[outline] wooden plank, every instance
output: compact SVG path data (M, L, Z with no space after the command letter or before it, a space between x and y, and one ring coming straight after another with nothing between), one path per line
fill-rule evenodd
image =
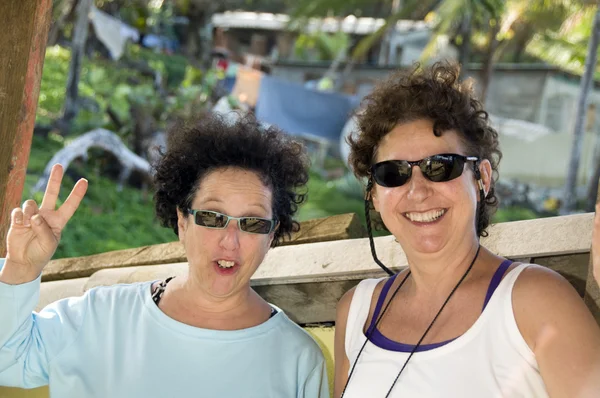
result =
M3 32L0 36L0 115L0 257L6 256L6 236L11 210L20 205L32 139L47 38L52 8L52 0L21 0L19 1L0 1L0 24Z
M42 278L43 281L48 281L87 277L98 271L103 269L129 267L147 265L161 263L173 263L186 261L184 249L180 241L162 244L147 246L139 248L122 250L107 252L89 256L54 260L49 263L43 271Z
M353 212L347 214L337 215L329 217L310 220L301 223L301 229L292 235L290 240L286 240L281 243L281 246L293 244L300 244L348 239L362 238L367 237L366 229L362 224L359 216Z
M155 264L167 264L187 261L183 247L179 241L169 243L109 252L83 257L54 260L43 270L43 281L88 277L100 269L127 267ZM283 242L281 246L304 244L317 241L322 242L337 240L359 238L366 236L366 232L362 225L358 216L352 213L311 220L300 223L300 231L291 235L291 239Z

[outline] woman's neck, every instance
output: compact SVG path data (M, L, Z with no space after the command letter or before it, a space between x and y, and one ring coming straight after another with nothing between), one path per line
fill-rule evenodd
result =
M238 330L258 325L268 319L270 312L270 306L248 286L235 294L224 298L212 296L200 288L192 277L175 278L167 287L160 306L166 314L179 321L196 327L219 330Z
M412 253L407 256L411 273L411 280L409 284L409 288L416 296L433 297L440 295L447 295L463 276L473 261L473 268L475 268L487 258L488 251L482 248L476 258L479 245L479 241L474 241L472 244L451 250L432 254Z

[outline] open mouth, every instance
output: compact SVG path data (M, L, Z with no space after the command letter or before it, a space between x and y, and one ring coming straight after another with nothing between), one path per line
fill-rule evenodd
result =
M217 263L218 267L224 269L229 269L234 267L235 266L235 262L233 261L222 260L218 260Z
M228 260L221 260L214 261L214 269L219 275L228 276L237 273L239 268L239 264L234 261Z
M431 223L436 221L443 217L447 210L448 209L436 209L438 210L433 210L425 212L407 212L403 214L406 218L415 223Z

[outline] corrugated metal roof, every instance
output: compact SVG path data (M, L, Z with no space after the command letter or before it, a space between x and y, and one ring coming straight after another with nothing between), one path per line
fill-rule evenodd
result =
M213 25L217 27L228 28L264 29L265 30L285 30L290 20L289 16L284 14L261 13L234 11L229 12L214 14L212 18ZM367 35L373 33L385 23L385 19L365 18L357 18L353 16L349 16L342 20L333 18L311 19L306 27L306 31L311 32L319 31L330 32L336 32L340 30L340 24L342 30L346 33L361 35ZM425 21L402 20L397 22L396 29L397 33L419 30L427 30L431 26Z

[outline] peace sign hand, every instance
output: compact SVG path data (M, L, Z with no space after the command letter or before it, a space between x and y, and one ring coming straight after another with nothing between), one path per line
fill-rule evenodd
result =
M55 252L59 243L62 231L77 209L86 192L88 184L87 180L82 179L77 182L66 201L56 210L56 205L63 176L63 167L57 163L52 169L47 187L40 207L32 200L28 200L24 203L22 208L16 208L12 211L10 228L7 237L7 256L1 279L8 283L6 273L10 273L12 282L22 283L35 279L50 260Z

